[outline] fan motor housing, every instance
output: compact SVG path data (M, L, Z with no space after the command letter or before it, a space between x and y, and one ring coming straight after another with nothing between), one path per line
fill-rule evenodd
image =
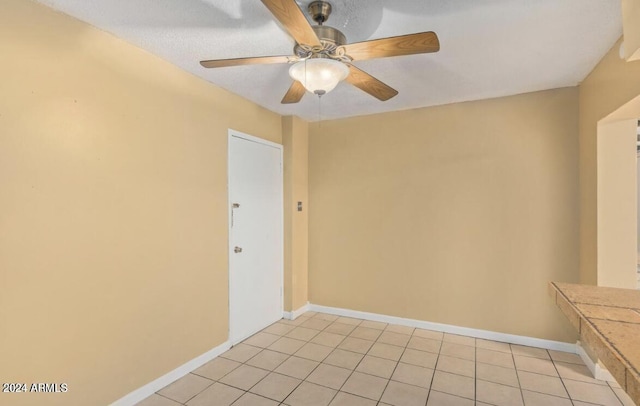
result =
M312 27L318 38L322 41L333 43L337 47L346 44L346 38L344 34L340 31L332 27L322 25L318 25Z

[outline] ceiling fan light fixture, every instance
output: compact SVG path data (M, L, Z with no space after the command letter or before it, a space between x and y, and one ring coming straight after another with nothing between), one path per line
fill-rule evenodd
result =
M313 58L298 62L290 67L289 72L291 78L300 82L308 92L321 96L329 92L335 88L339 82L345 79L349 74L349 68L343 63L332 58Z

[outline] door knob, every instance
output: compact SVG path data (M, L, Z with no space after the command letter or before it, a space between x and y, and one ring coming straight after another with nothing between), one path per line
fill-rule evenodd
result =
M241 247L237 247L237 245L234 249L235 254L236 253L240 253L242 252L242 248Z

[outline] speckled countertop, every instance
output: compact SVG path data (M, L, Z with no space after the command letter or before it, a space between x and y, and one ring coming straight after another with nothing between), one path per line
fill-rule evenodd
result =
M638 406L640 403L640 290L609 288L583 285L550 282L550 292L556 303L575 328L579 331L581 339L588 347L594 351L604 365Z

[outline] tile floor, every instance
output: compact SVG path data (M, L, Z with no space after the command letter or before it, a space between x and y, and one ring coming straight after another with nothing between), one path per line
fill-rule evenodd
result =
M508 406L515 405L538 406L586 406L590 405L633 406L632 402L616 384L595 380L577 355L509 344L438 332L319 313L308 312L293 321L281 320L239 344L220 356L141 402L138 406L276 406L371 406L382 405L405 406Z

